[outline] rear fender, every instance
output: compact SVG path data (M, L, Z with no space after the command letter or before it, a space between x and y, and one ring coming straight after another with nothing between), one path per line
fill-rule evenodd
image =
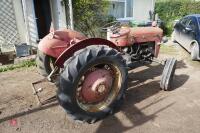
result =
M87 38L82 34L79 32L68 29L60 29L62 30L58 30L54 32L52 32L50 33L41 40L38 46L38 49L44 53L51 56L55 58L58 58L63 51L70 46L72 40L76 39L77 40L83 40Z
M95 45L106 45L115 49L119 51L119 48L113 43L112 42L105 39L99 38L89 38L91 39L87 39L79 42L67 48L57 59L55 63L55 65L61 68L63 68L63 66L64 62L72 56L75 52L88 46Z
M51 56L55 58L58 58L61 53L68 47L69 47L69 43L65 41L57 39L51 38L48 37L50 36L47 36L43 38L40 42L38 46L38 49L47 55Z

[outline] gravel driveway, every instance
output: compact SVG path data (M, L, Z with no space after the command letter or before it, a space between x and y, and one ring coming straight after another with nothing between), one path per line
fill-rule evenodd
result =
M174 50L167 52L163 52L159 58L177 57L178 63L173 90L168 92L161 91L159 87L159 82L163 67L160 65L154 63L150 66L141 66L136 69L129 71L129 86L124 103L121 110L116 114L94 124L77 123L69 118L61 107L56 102L38 109L36 99L32 94L31 83L42 78L37 72L35 67L23 69L19 69L12 71L0 73L0 133L12 133L16 132L29 133L105 133L120 133L124 132L131 133L160 133L158 132L167 133L199 133L200 129L200 62L191 62L187 53L178 46L171 45L169 46Z

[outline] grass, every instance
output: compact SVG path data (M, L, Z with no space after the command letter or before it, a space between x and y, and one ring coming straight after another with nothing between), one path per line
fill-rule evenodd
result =
M176 49L174 45L169 45L171 46L165 45L162 44L160 49L160 53L164 54L177 55L178 54Z
M18 64L14 64L5 66L0 66L0 73L3 72L9 71L20 68L25 68L33 66L36 66L36 64L35 60L26 60L28 61L24 61Z

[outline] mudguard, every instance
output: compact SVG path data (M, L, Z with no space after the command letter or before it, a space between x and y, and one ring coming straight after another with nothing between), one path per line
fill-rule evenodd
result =
M68 29L60 29L62 30L58 30L54 32L52 32L50 33L41 40L38 46L38 49L44 53L55 58L58 58L62 52L72 44L72 42L72 41L83 40L88 38L84 36L84 35L76 31L75 31ZM77 43L75 42L73 42L73 43Z
M55 63L55 65L61 68L63 68L63 66L64 62L72 56L75 52L79 50L88 47L86 46L97 45L106 45L115 49L119 51L121 50L113 43L112 42L105 39L99 38L89 38L91 39L86 39L79 42L73 45L72 45L65 50L63 52L57 59Z

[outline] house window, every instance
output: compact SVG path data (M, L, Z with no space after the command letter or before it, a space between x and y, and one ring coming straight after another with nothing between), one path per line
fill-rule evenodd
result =
M126 0L126 16L124 17L133 17L133 0Z
M123 18L125 14L124 10L125 12L125 1L111 1L110 4L110 9L109 7L110 11L109 9L109 15L111 15L117 18Z
M110 0L110 6L109 15L111 15L117 18L120 18L133 17L133 0Z

